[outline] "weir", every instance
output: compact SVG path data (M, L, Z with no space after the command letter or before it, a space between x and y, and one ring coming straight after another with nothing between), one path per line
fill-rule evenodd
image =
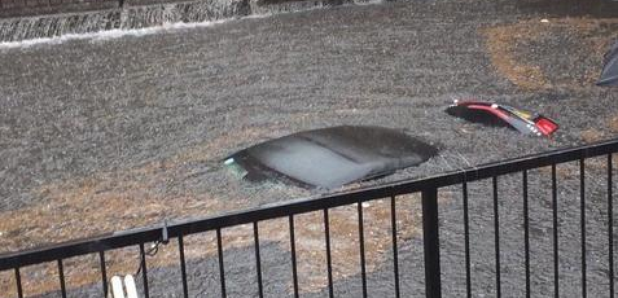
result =
M87 34L110 30L118 30L139 29L181 23L199 23L246 17L298 11L338 5L367 3L370 1L362 0L287 1L282 2L247 0L201 0L188 2L160 4L108 9L90 12L37 16L16 18L0 19L0 42L14 42L37 39L58 37L71 34Z

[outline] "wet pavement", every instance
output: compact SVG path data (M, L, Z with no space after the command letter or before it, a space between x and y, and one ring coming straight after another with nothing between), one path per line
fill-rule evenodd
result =
M41 44L23 48L0 48L0 161L0 231L0 248L7 251L159 222L164 218L176 219L206 216L320 193L274 183L255 186L237 180L222 165L222 159L239 150L262 141L300 131L338 125L375 125L403 129L441 148L440 153L426 163L362 185L427 176L474 165L612 137L618 133L616 90L597 87L592 84L564 85L574 78L552 77L574 67L585 73L600 74L603 51L592 44L580 47L573 56L564 55L558 64L530 67L540 53L531 51L529 56L500 56L501 43L492 44L486 29L524 22L540 25L542 17L558 24L552 36L533 33L528 49L565 42L576 44L579 37L562 15L551 15L542 10L520 10L488 1L422 1L344 7L232 21L203 28L169 30L150 35L68 41L58 44ZM531 138L505 128L488 128L450 117L442 111L454 97L469 95L537 111L557 121L561 127L553 139ZM518 177L501 180L504 239L515 239L504 246L504 296L517 297L522 295L521 184ZM471 204L475 293L491 295L493 262L484 256L493 254L490 190L487 184L471 185ZM441 207L445 268L445 295L456 298L463 294L461 202L458 189L450 191ZM546 175L534 180L535 199L530 203L535 225L534 243L535 293L539 298L551 294L551 257L547 215L550 209ZM578 261L577 240L578 184L565 176L561 216L564 220L563 293L578 293ZM603 232L598 232L590 238L592 297L604 297L605 278ZM380 297L392 291L390 253L384 252L383 263L371 272L371 292ZM603 181L591 181L591 217L589 231L603 230ZM404 293L422 293L422 267L402 266ZM514 61L549 78L542 86L520 82L521 74L504 72ZM407 264L420 264L420 240L414 235L402 241L401 260ZM181 293L174 267L153 270L167 285L156 296L174 297L170 292ZM251 284L256 276L239 274L230 280L231 296L246 297L256 290L243 285ZM230 249L229 257L237 267L229 272L245 272L251 265L250 248ZM357 275L337 279L337 292L343 296L357 297L360 289ZM288 272L272 270L272 290L278 296L289 295ZM272 263L282 265L288 255L264 248ZM194 282L198 291L216 295L214 280L207 283ZM194 272L195 280L208 273L207 266ZM577 21L597 24L593 17L578 16ZM604 20L612 28L615 19Z

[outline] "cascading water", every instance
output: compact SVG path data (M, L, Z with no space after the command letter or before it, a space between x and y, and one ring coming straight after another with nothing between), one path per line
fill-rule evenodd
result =
M21 18L15 18L0 20L0 43L10 43L71 35L71 36L88 34L110 30L117 30L140 29L174 24L193 23L199 23L238 18L253 15L261 15L304 10L329 6L353 3L367 3L367 0L333 0L272 2L249 0L201 0L199 1L142 6L82 13L53 15Z
M95 12L8 19L0 21L0 41L5 42L54 37L70 34L81 34L116 29L137 29L163 25L163 24L183 22L204 22L245 16L250 14L250 7L247 0L204 0L200 1L136 7Z

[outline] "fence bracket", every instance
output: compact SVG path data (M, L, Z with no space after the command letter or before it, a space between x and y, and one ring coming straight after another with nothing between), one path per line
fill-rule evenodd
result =
M160 241L163 244L168 244L169 242L169 236L167 220L166 218L163 223L162 233L162 237Z

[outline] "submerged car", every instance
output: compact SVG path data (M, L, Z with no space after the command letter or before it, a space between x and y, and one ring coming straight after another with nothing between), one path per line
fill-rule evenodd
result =
M604 67L599 80L597 81L597 85L602 86L618 86L618 41L616 41L610 49L605 55L604 62Z
M274 179L308 188L322 188L331 189L355 182L377 178L389 175L400 169L418 165L436 154L438 150L433 146L410 136L399 130L374 126L338 126L301 132L264 142L240 151L228 157L224 163L244 178L253 181L262 181L268 179Z
M495 103L470 100L462 101L456 100L453 105L449 106L446 110L448 114L473 122L499 126L507 126L527 135L544 136L551 136L559 127L557 123L550 119L537 113L533 113L509 106L499 105Z

